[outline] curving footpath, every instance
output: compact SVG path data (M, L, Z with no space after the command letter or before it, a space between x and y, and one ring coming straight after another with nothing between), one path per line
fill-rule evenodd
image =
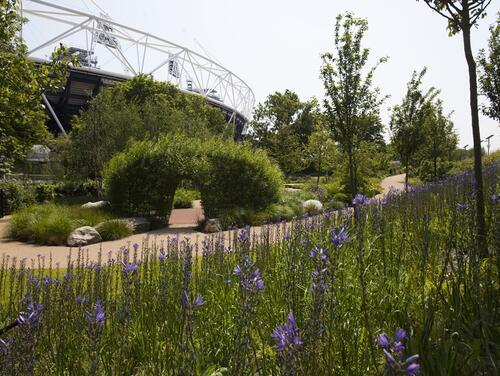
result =
M197 231L194 227L201 210L197 206L193 209L184 209L174 210L169 223L169 227L151 231L147 233L134 235L118 240L99 243L83 247L87 253L89 261L98 261L100 254L105 260L109 252L116 253L122 246L127 246L131 247L134 243L151 245L158 244L169 237L173 237L178 235L180 239L188 238L192 244L200 244L207 234ZM53 266L58 263L62 266L66 265L70 252L73 252L73 258L76 253L77 249L73 247L73 250L66 246L50 246L31 244L8 239L5 235L10 216L7 216L0 219L0 262L4 254L19 260L24 258L36 260L39 256L44 256L46 260L52 259ZM378 198L382 197L388 193L391 189L396 190L400 190L404 189L405 174L401 174L388 177L382 180L381 185L383 192L375 197ZM227 238L231 237L232 231L225 231L224 234ZM253 227L252 232L259 232L260 227Z

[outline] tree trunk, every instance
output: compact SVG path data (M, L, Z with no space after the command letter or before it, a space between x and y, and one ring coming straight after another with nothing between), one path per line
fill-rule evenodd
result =
M470 103L474 150L474 169L476 185L476 203L477 225L477 244L479 248L479 257L486 257L488 254L486 239L485 211L484 200L482 166L481 143L478 110L478 95L477 82L476 65L472 51L471 45L469 19L469 10L464 8L464 13L467 17L463 19L463 25L462 30L464 46L464 50L468 66L469 75L470 97Z
M350 191L352 198L354 198L356 194L355 190L354 175L354 165L352 152L349 151L348 155L349 163L349 175Z
M408 174L409 168L409 162L408 160L405 164L405 192L408 192L408 178L409 172Z

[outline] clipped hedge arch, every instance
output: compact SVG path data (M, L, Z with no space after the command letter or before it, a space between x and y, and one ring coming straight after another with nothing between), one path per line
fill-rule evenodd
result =
M206 212L209 217L216 217L228 210L240 208L260 210L279 200L283 183L282 173L263 151L253 149L248 146L225 140L211 139L203 143L198 139L194 139L179 135L166 135L155 141L144 141L136 143L123 152L114 156L104 169L104 187L113 206L119 211L128 215L148 215L154 210L160 217L168 217L171 211L175 192L181 181L185 179L191 179L201 192L202 200Z

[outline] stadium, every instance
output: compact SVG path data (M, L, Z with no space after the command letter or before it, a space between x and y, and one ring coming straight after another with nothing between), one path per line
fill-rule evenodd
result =
M169 82L175 85L183 92L204 97L209 104L222 110L228 123L235 124L235 139L240 139L246 123L251 115L255 100L254 92L239 76L212 59L185 47L144 31L116 22L92 1L99 11L99 15L58 4L40 0L22 0L21 13L28 20L23 26L22 35L28 46L28 57L40 65L46 62L52 51L61 44L67 46L79 60L79 66L70 68L65 89L58 93L46 93L43 97L44 104L50 116L48 127L55 134L67 134L71 127L71 118L87 105L90 99L104 87L125 81L139 74L150 74L157 80Z

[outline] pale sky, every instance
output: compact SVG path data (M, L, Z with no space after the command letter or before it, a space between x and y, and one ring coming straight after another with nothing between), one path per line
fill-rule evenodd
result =
M452 118L460 138L459 146L472 145L469 104L467 67L463 51L461 35L448 38L445 20L428 8L421 0L312 0L308 1L288 0L169 0L94 0L116 21L149 32L211 57L244 79L254 91L257 102L264 101L267 95L276 91L293 90L304 100L314 96L321 100L324 94L319 74L321 63L320 53L333 50L333 28L337 14L352 10L357 17L366 17L370 25L363 44L371 49L371 62L382 56L389 56L389 61L380 67L375 76L375 82L382 92L391 96L382 107L382 117L387 126L389 117L388 108L400 102L412 71L427 66L428 72L424 81L424 87L434 86L440 89L446 111L454 111ZM488 15L473 32L473 51L486 46L490 25L494 23L500 7L500 0L493 0L488 11ZM500 149L500 125L488 118L480 116L481 138L494 134L491 140L491 150ZM96 8L90 0L54 0L53 2L95 12Z

